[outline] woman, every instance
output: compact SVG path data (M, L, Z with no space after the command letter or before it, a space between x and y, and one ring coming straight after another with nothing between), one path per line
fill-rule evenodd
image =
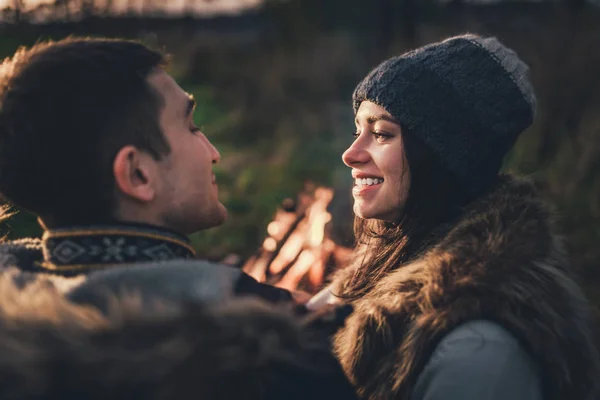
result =
M357 129L354 141L342 158L352 170L357 254L356 263L335 279L329 290L337 297L354 305L354 312L334 338L334 350L363 399L512 399L593 399L596 380L600 380L596 350L591 338L588 305L574 278L553 222L553 213L528 179L498 173L503 159L521 132L532 124L535 110L535 96L527 75L527 66L497 39L465 34L432 44L386 61L373 70L356 88L353 98Z

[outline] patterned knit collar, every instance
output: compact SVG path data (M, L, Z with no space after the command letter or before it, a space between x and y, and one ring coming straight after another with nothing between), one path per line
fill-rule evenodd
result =
M132 263L143 262L163 261L177 259L195 259L195 251L186 237L171 231L158 227L141 224L118 224L108 225L66 228L47 230L42 237L42 247L44 259L38 266L49 272L67 275L86 273L92 270Z

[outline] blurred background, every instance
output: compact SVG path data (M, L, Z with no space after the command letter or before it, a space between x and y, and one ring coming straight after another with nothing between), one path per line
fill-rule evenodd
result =
M294 199L308 184L333 188L334 198L329 206L331 217L329 232L337 243L351 248L351 176L339 157L350 143L354 129L350 98L354 86L370 69L384 59L429 42L466 31L497 36L529 64L540 102L536 122L520 139L504 167L538 177L561 212L561 223L577 269L591 298L600 306L600 65L600 1L570 0L509 1L409 0L93 0L0 0L0 57L10 56L18 47L46 39L58 39L72 34L135 38L174 55L170 71L184 88L194 94L199 104L196 122L221 152L222 162L217 169L221 197L231 215L226 225L194 236L193 241L201 256L218 261L233 255L236 264L252 256L262 245L277 208L288 198ZM20 211L1 227L9 239L42 234L34 217Z

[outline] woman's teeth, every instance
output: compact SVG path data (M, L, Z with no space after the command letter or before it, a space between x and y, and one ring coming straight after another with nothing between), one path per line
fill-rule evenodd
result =
M356 178L355 180L355 184L358 185L374 185L382 183L384 180L381 178Z

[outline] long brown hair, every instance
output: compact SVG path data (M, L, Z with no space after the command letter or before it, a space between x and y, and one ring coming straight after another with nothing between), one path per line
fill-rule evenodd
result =
M461 210L471 197L465 189L418 138L404 131L403 138L406 159L410 168L411 180L407 201L398 220L393 222L363 219L355 216L354 229L356 241L356 257L354 262L357 267L353 277L342 290L341 297L348 299L356 299L368 292L385 274L400 267L405 263L417 257L447 231L452 222L459 216Z

